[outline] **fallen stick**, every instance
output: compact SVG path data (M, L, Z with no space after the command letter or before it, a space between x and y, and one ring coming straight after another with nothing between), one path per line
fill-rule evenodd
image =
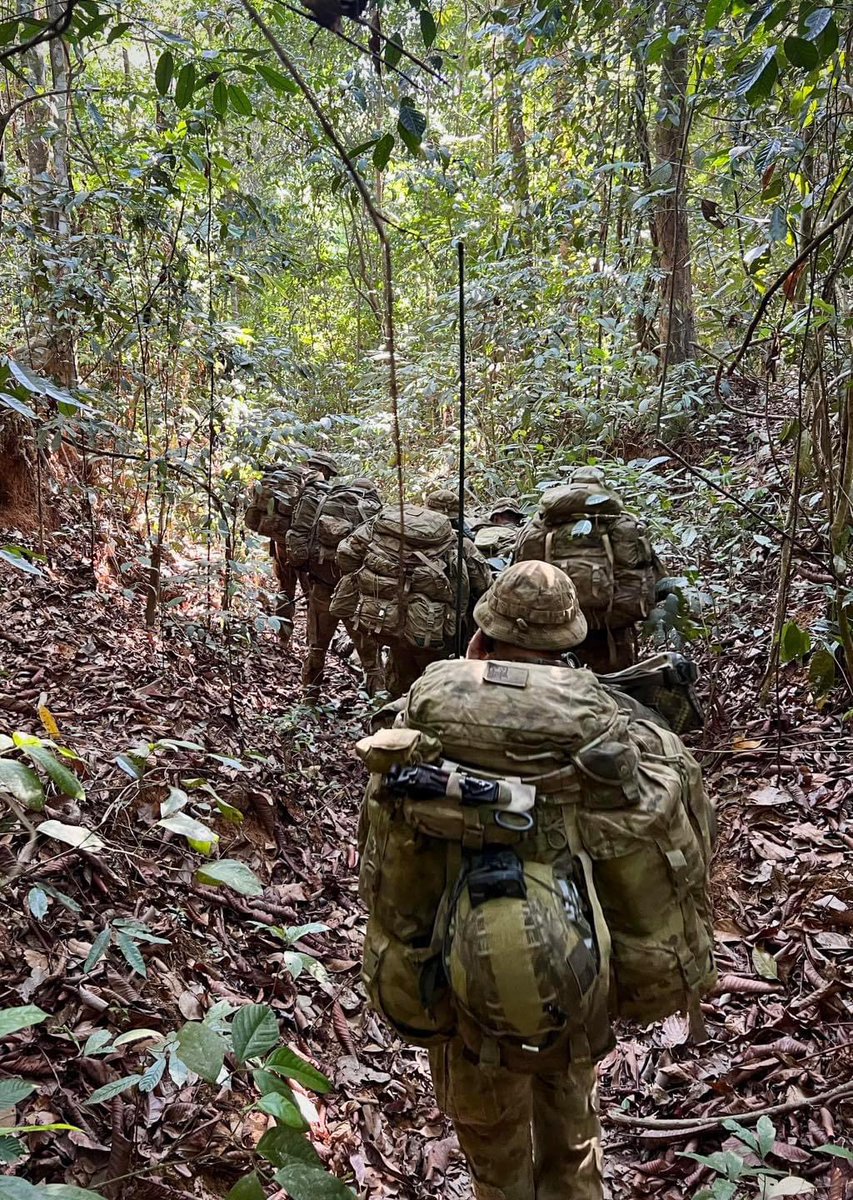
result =
M742 1124L752 1124L764 1116L772 1117L788 1113L803 1107L822 1106L832 1101L853 1095L853 1083L848 1083L832 1090L809 1097L745 1112L731 1112L705 1118L693 1119L663 1119L634 1116L610 1109L606 1115L606 1120L613 1124L656 1130L704 1132L720 1127L727 1121L735 1120Z

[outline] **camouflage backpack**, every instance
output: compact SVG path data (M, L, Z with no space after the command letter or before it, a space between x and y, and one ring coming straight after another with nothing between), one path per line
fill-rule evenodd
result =
M654 554L646 528L637 518L625 512L622 500L615 491L606 487L601 472L595 469L583 469L576 472L569 484L547 490L541 497L538 512L519 532L513 561L538 559L550 562L564 570L574 581L581 608L591 628L623 628L647 617L655 602Z
M499 569L511 561L519 531L518 527L513 526L486 524L477 529L474 540L477 548L494 569Z
M653 721L629 715L589 671L539 665L461 660L433 664L412 687L398 727L379 731L359 744L358 752L371 772L362 814L360 892L369 912L363 975L371 1002L407 1040L426 1045L458 1034L482 1061L499 1061L516 1070L556 1070L573 1058L597 1058L610 1046L606 996L611 1014L650 1022L684 1009L700 1025L699 998L715 980L712 925L707 885L713 817L696 762L676 736Z
M330 585L336 584L340 577L336 562L337 551L341 542L359 526L378 514L382 507L382 501L377 490L370 480L359 479L349 483L330 483L317 508L313 526L309 536L307 566L312 575Z
M292 522L293 514L310 473L305 468L297 466L285 466L272 469L250 487L247 498L248 502L244 518L246 527L262 536L271 538L277 542L284 543Z
M312 478L302 491L292 516L291 523L285 541L288 559L293 566L302 569L307 568L310 559L312 535L320 508L330 489L330 484L319 475Z
M404 506L402 525L400 508L391 504L339 545L337 561L343 575L332 599L331 613L346 619L374 636L400 638L419 648L441 648L454 633L457 571L456 536L446 516L424 507L408 504ZM463 561L462 605L467 608L469 593L467 569Z

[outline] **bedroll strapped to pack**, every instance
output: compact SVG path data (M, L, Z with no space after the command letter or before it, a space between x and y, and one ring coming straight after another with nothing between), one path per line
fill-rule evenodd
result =
M416 648L442 648L455 630L456 574L456 535L444 514L419 506L406 504L403 511L403 524L398 506L388 505L372 520L338 545L337 563L343 574L332 599L331 612L378 637L402 638ZM469 591L467 569L463 561L463 605L467 607Z
M284 543L292 522L293 514L309 475L304 467L277 467L268 472L249 489L244 520L246 527L262 536Z
M647 617L655 601L654 554L646 528L637 518L626 512L618 494L605 486L598 472L588 471L589 478L580 477L565 485L547 490L541 497L538 512L519 532L513 561L539 559L550 562L567 572L575 584L581 608L591 627L616 629L631 625Z
M589 671L558 667L462 660L432 664L409 692L403 727L381 730L358 745L371 774L363 810L360 893L370 913L363 970L371 1001L405 1037L422 1045L458 1034L483 1061L496 1058L516 1070L540 1070L573 1057L597 1057L611 1044L604 995L613 1014L649 1022L685 1009L699 1030L699 997L714 983L713 938L707 883L713 816L696 762L674 734L651 721L630 717ZM520 867L505 858L495 872L503 891L476 903L470 881L483 856L509 851ZM597 982L587 989L589 963L584 948L598 964ZM566 889L583 920L571 918Z
M703 728L705 719L703 708L694 688L698 675L696 664L677 652L665 651L643 660L626 669L608 674L598 674L597 678L608 687L616 689L660 715L672 731L678 734Z

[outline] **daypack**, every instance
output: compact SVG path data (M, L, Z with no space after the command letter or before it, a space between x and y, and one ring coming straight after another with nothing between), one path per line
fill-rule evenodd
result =
M444 514L409 503L404 506L402 526L399 507L391 504L338 545L337 563L343 575L332 599L330 611L377 638L401 638L419 648L442 648L454 633L457 577L456 534ZM469 593L467 568L463 560L462 605L467 608Z
M329 483L327 492L321 497L308 539L307 567L312 575L330 585L336 584L341 575L336 563L337 551L340 543L358 527L378 514L382 507L382 501L375 487L359 483L341 483Z
M426 1045L457 1035L484 1061L499 1061L517 1070L557 1070L572 1058L599 1057L611 1043L603 996L608 991L610 1013L649 1023L685 1009L699 1028L699 998L715 981L712 925L707 883L713 817L697 763L675 735L656 723L629 715L588 670L524 664L459 660L432 664L411 689L402 718L405 727L381 730L359 743L358 752L372 772L362 812L360 894L370 913L364 952L364 978L372 1004L410 1041ZM472 909L468 880L477 855L508 852L519 862L528 900L538 897L538 920L519 906L518 867L497 872L510 888ZM555 903L565 884L570 884L571 906L582 915L570 936ZM416 773L437 771L449 779L442 795L428 796ZM571 958L578 942L593 942L597 975L589 979L589 955ZM548 997L563 1026L547 1028ZM575 1008L560 1006L559 995L574 994ZM517 1036L526 1020L533 1038Z
M577 590L580 606L591 628L620 629L646 618L655 602L654 554L646 528L636 517L626 513L619 495L599 481L579 480L543 492L537 514L519 532L513 561L539 559L550 562L564 570L572 579Z
M249 488L244 521L247 528L280 543L284 543L292 522L294 511L310 474L305 468L297 466L273 468Z

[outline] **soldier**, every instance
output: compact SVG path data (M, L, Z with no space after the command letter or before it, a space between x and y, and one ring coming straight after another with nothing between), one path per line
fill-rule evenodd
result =
M360 741L357 752L372 773L362 809L360 893L369 910L362 972L371 1002L407 1042L427 1046L437 1101L454 1123L477 1200L601 1200L603 1192L595 1065L613 1045L608 1013L655 1021L683 1008L699 1019L699 998L713 983L713 926L706 889L712 818L698 766L682 744L651 712L600 683L590 671L569 668L562 655L582 642L588 629L571 579L552 564L527 560L504 570L474 610L478 627L465 660L435 663L413 686L393 726ZM672 823L659 820L665 795Z
M365 680L365 688L370 696L384 688L384 673L381 660L381 647L363 630L355 627L331 608L332 597L342 575L336 561L338 547L354 530L377 514L382 509L382 502L375 484L368 478L357 478L349 482L330 486L316 506L312 527L304 545L304 555L297 553L293 560L299 565L308 600L308 611L306 637L308 648L302 671L303 694L307 703L316 704L319 700L324 677L326 656L341 618L358 653ZM298 548L303 540L297 536L294 542Z
M648 618L656 602L656 581L664 575L644 523L626 511L619 493L607 485L600 467L577 467L567 484L543 492L537 514L518 532L513 561L546 560L560 567L573 579L589 629L587 638L573 650L581 664L600 674L623 670L636 662L639 625Z
M468 574L470 593L469 604L471 608L492 583L492 573L487 562L476 546L470 530L466 525L463 529L463 553ZM454 531L459 532L459 505L458 494L450 489L444 488L429 494L425 500L425 507L443 513L448 519Z
M308 586L304 574L292 564L284 542L275 539L270 541L270 553L273 558L273 567L279 588L275 612L280 621L279 637L285 648L292 640L296 601L297 583L300 583L303 594L308 599ZM303 464L303 488L316 477L327 481L338 474L338 467L332 455L322 451L311 451Z
M495 574L502 570L511 562L519 528L524 524L525 514L516 501L507 496L496 500L489 511L485 520L478 524L475 535L475 544Z

